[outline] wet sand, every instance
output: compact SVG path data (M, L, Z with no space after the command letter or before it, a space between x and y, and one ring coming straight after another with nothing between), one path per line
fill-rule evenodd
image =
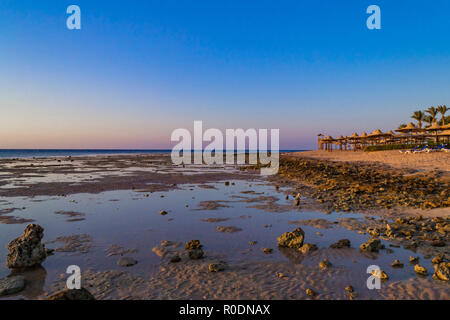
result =
M450 287L448 282L432 279L433 270L432 258L438 254L449 255L448 220L432 220L435 216L448 217L449 209L438 197L434 201L442 207L426 210L406 205L387 208L372 199L364 206L345 211L339 197L332 194L338 190L324 188L324 202L316 197L317 188L327 184L327 179L300 183L296 177L281 171L280 175L266 179L251 170L239 170L235 167L172 166L168 155L121 155L42 159L0 160L0 278L10 273L4 266L5 246L12 238L19 236L30 220L43 226L46 246L55 250L55 254L47 258L42 267L25 272L29 283L23 292L5 298L43 299L65 287L65 268L70 264L78 264L82 269L83 285L98 299L450 299ZM295 249L277 247L277 237L300 226L305 232L305 242L316 244L319 250L303 253ZM372 264L379 265L390 277L378 291L366 288L367 267ZM197 260L190 259L183 243L198 238L204 246L204 258ZM377 253L360 252L359 245L371 238L375 230L385 247ZM391 237L385 235L387 224L395 224L398 217L414 217L423 216L420 222L406 219L398 224L398 231ZM414 274L414 265L408 262L409 256L418 256L421 265L427 267L429 275L424 277ZM400 167L387 163L386 171L401 169L400 175L413 173L418 170L404 165ZM442 171L423 167L421 171L430 170L438 179L431 195L440 190ZM351 248L334 249L329 246L343 238L351 239ZM138 264L128 267L116 265L121 257L135 258ZM226 266L222 272L209 272L211 263L222 263ZM318 263L326 258L333 264L329 269L321 269ZM401 270L389 266L396 258L406 265ZM302 157L312 158L311 153L300 153L282 159ZM327 169L340 181L334 166L327 163ZM313 289L318 295L313 298L306 294L305 289ZM349 284L355 288L354 294L344 291ZM170 262L174 255L180 256L180 262ZM299 206L293 200L300 191ZM420 230L421 223L433 229ZM410 230L410 238L401 232ZM364 165L370 161L354 160ZM432 244L443 240L443 246ZM404 181L400 178L395 182L401 185ZM384 199L383 193L374 195ZM411 246L413 240L418 246Z

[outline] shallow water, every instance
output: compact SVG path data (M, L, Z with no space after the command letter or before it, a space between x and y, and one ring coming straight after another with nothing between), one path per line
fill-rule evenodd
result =
M199 239L204 246L205 252L223 255L228 263L253 260L258 261L270 260L315 265L326 256L337 266L343 266L365 279L367 266L375 264L387 272L391 280L402 280L416 276L408 260L410 255L419 256L422 264L431 271L432 267L430 260L425 260L421 254L400 248L390 248L395 252L388 254L383 250L379 254L363 255L358 252L359 245L369 239L370 235L361 235L356 232L335 226L331 229L320 229L310 226L300 226L305 232L305 243L316 243L320 250L303 257L301 253L283 252L277 249L277 237L287 231L291 231L297 227L288 221L319 218L332 221L348 217L363 219L362 215L354 213L335 213L328 214L312 211L300 211L294 208L287 212L270 212L248 206L261 203L240 202L238 197L256 198L262 196L276 196L280 205L291 204L293 200L285 200L282 192L269 185L242 181L233 181L235 185L226 186L222 183L208 183L215 188L208 188L187 184L171 191L148 193L133 191L111 191L98 194L77 194L64 197L0 198L0 209L22 208L8 214L20 218L30 218L44 228L44 242L49 242L57 237L78 234L87 234L93 237L93 248L87 253L74 253L58 252L46 259L42 265L44 269L37 272L43 288L35 292L41 293L50 282L59 278L69 265L77 265L83 270L89 269L100 270L120 269L147 277L159 267L160 258L151 250L163 240L177 241L183 244L192 239ZM27 223L21 224L0 224L0 278L10 273L5 264L7 252L6 244L14 238L21 235ZM138 251L129 255L138 261L137 265L125 269L116 265L119 256L108 257L106 251L113 244ZM210 210L198 210L198 203L207 200L222 200L221 204L231 206ZM351 239L352 249L325 249L341 238ZM68 222L69 216L54 214L59 211L70 211L82 213L84 220ZM216 230L216 226L234 226L243 230L235 233L221 233ZM399 259L406 267L394 270L390 265L394 259ZM200 221L207 218L229 218L228 221L216 223ZM265 254L261 251L263 247L274 248L273 254ZM60 247L61 243L48 243L47 248ZM259 194L244 194L240 192L251 190ZM162 210L169 212L165 216L158 214ZM256 245L250 246L248 241L257 241ZM389 242L381 241L388 247Z

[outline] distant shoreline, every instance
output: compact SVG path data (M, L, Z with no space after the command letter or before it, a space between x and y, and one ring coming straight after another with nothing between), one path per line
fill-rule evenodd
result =
M60 157L92 156L99 155L124 155L155 154L166 154L171 153L172 149L0 149L0 159L12 159L16 158L20 159L27 158L37 158ZM308 151L306 150L287 150L280 150L280 153L299 152Z

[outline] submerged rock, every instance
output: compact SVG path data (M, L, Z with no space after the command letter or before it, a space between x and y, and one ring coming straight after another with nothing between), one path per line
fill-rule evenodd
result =
M319 267L324 270L327 269L332 266L331 262L326 258L325 259L319 262Z
M191 240L185 244L185 248L186 250L201 249L202 247L202 246L199 240Z
M226 266L224 263L220 262L218 263L214 263L210 264L208 268L210 272L219 272L225 270Z
M391 265L393 268L403 268L404 264L400 262L400 261L396 259Z
M426 276L428 273L426 268L422 266L421 266L418 264L417 263L414 267L414 269L415 273L421 275Z
M388 276L383 270L379 269L374 269L376 270L373 270L371 274L376 277L382 280L386 280L390 278Z
M343 248L350 248L351 244L350 240L346 239L342 239L337 242L331 245L330 244L330 248L334 248L338 249Z
M307 291L305 291L307 295L311 297L315 297L317 294L315 291L309 288L307 289L305 290Z
M308 243L304 244L301 248L298 249L304 254L306 254L306 253L318 250L318 249L317 245Z
M204 254L203 250L201 249L192 249L194 250L190 250L188 253L189 258L193 260L197 260L203 258Z
M31 224L26 227L23 235L11 241L7 246L10 253L7 256L7 268L27 268L39 265L44 261L47 256L47 251L41 241L43 237L43 233L44 229L40 226L36 224Z
M350 293L354 292L354 288L350 285L349 285L345 287L345 291Z
M435 271L433 278L438 280L449 281L450 277L450 262L442 262L438 264L434 265Z
M17 293L23 290L25 286L25 278L22 276L13 276L1 279L0 280L0 297L3 296L12 294Z
M360 249L360 251L371 252L378 252L382 247L381 243L379 239L371 238L365 243L361 244Z
M57 293L54 294L48 297L47 300L95 300L95 299L91 293L86 289L84 288L80 288L82 289L66 289Z
M301 248L303 244L304 238L304 232L301 228L297 228L291 232L287 232L282 234L281 236L277 238L278 242L278 245L282 247L295 248Z
M137 260L134 259L130 257L123 257L119 259L117 263L119 266L128 267L132 266L138 263Z
M411 256L409 258L409 262L413 264L415 264L419 262L419 257L415 257Z
M181 259L179 255L175 255L171 257L170 260L171 263L176 263L181 261Z
M273 249L271 248L263 248L262 251L266 254L271 254L273 251Z

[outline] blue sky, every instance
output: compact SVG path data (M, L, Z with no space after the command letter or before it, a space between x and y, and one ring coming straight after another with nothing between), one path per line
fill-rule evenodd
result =
M171 148L170 135L175 128L192 129L194 120L203 120L204 128L280 128L280 148L311 148L315 146L317 132L336 135L379 129L387 130L409 120L410 114L417 109L450 103L450 1L417 1L196 1L25 1L1 0L0 8L0 148ZM381 7L382 30L366 29L366 9L371 3ZM66 29L66 7L76 3L81 9L82 30Z

